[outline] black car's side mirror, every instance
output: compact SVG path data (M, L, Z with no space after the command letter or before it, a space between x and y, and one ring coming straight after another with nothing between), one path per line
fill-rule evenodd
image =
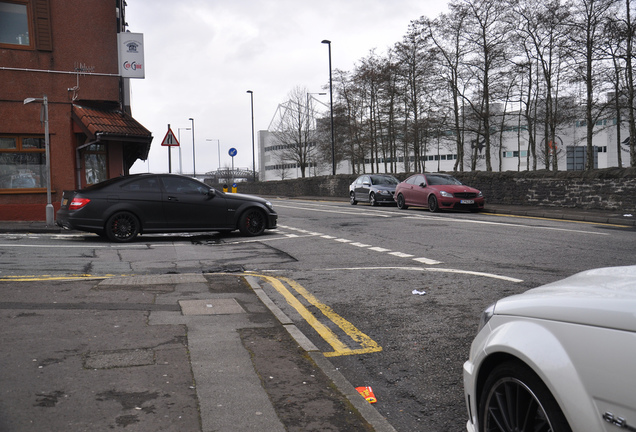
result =
M214 188L210 188L207 194L209 198L214 198L216 195L216 190Z

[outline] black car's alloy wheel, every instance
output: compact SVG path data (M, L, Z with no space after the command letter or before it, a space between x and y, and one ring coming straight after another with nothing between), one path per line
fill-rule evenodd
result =
M512 362L499 365L492 372L486 381L480 400L480 432L572 432L563 414L554 398L545 385L536 374L524 365Z
M110 217L107 222L105 231L106 235L111 241L118 242L127 242L132 240L140 233L140 223L136 216L128 212L117 212Z
M428 199L428 207L431 212L438 212L439 210L437 199L434 195L430 195Z
M350 203L351 205L355 205L357 204L357 200L355 198L355 194L356 193L352 192L350 194Z
M399 194L397 198L397 205L399 209L408 209L408 207L405 203L405 200L403 195L401 194Z
M256 236L261 234L264 232L266 225L266 221L264 213L260 210L256 209L250 209L245 212L241 217L239 223L239 229L242 234L248 236Z

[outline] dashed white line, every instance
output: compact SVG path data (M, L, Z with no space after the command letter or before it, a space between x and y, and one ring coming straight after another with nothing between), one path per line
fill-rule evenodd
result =
M372 250L378 252L389 252L392 250L380 247L370 247L369 250Z
M399 252L389 252L389 255L398 256L396 257L405 258L409 258L414 256L415 255Z
M279 225L279 228L286 229L305 234L309 236L316 236L324 239L333 240L340 243L347 244L361 248L365 248L376 252L387 253L390 255L402 258L412 258L416 261L422 263L422 264L433 265L441 264L442 262L424 257L414 258L414 255L397 251L391 251L390 249L374 246L359 242L355 242L351 240L328 235L316 232L313 232L298 228L283 225ZM296 238L300 236L294 234L283 234L288 238Z
M441 261L434 260L421 257L423 258L415 258L413 259L414 261L429 265L432 265L441 264Z

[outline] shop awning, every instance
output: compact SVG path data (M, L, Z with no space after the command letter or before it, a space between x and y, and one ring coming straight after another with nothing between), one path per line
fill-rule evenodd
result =
M137 159L146 160L153 137L151 133L131 116L120 110L117 105L106 103L89 102L72 104L72 117L75 122L91 141L103 142L110 141L121 141L124 145L126 164L130 167Z

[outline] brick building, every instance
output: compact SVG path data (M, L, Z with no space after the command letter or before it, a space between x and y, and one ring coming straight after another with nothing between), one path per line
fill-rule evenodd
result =
M118 33L125 32L125 0L0 0L0 220L48 220L45 209L50 200L54 209L58 210L63 190L80 188L106 179L126 174L137 159L146 160L152 139L152 134L131 116L128 79L119 75ZM49 145L50 159L47 170L45 123L45 99L48 110ZM47 181L50 169L50 189Z

